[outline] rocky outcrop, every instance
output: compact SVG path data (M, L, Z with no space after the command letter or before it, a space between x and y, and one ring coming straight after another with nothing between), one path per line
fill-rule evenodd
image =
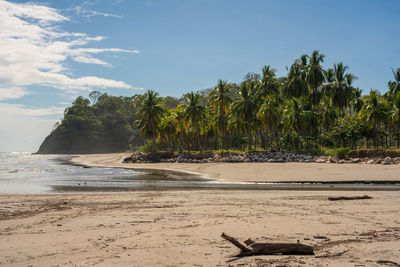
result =
M354 158L383 158L388 157L393 158L400 157L400 151L384 150L378 150L361 149L357 150L354 150L349 153L349 157Z
M124 159L123 163L145 163L162 162L175 163L173 162L182 163L200 163L223 162L254 162L277 163L297 162L304 163L319 163L354 164L382 164L386 165L393 164L400 164L400 157L393 158L389 157L381 158L371 158L367 157L363 158L355 157L357 158L340 159L328 156L317 156L300 154L296 154L288 152L270 152L232 153L228 152L220 153L183 153L175 154L171 152L144 153L138 152Z

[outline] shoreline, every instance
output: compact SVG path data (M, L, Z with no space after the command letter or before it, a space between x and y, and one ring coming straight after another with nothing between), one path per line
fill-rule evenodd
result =
M400 182L400 164L391 165L371 164L339 164L317 163L232 163L126 163L122 163L123 159L131 154L129 153L115 153L111 154L95 154L73 155L72 163L93 167L105 167L131 169L135 170L144 169L175 171L199 175L208 179L213 179L223 182L297 182L301 181L314 182L325 182L372 181L376 182L383 181L396 181Z

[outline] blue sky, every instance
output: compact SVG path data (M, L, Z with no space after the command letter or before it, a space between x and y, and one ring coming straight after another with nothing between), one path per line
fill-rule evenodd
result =
M86 95L93 89L116 95L133 95L149 88L157 90L162 95L180 96L185 92L213 87L219 78L234 82L241 81L246 72L259 72L264 65L270 65L277 70L278 75L285 75L287 66L304 53L309 54L316 49L326 55L324 66L331 67L334 63L341 62L350 67L350 71L359 78L354 83L366 92L371 88L386 92L387 82L392 79L391 68L400 68L400 36L398 32L400 25L400 0L372 1L366 0L340 1L310 0L272 1L213 1L153 0L25 1L0 1L0 125L0 151L35 151L57 120L62 119L62 111L79 95Z

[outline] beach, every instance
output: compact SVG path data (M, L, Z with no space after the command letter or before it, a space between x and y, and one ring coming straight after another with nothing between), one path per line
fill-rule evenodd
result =
M400 164L396 165L366 164L349 164L305 163L233 163L149 163L122 163L123 159L131 154L127 153L116 153L114 154L96 154L78 155L71 161L81 164L91 166L103 166L120 168L143 169L160 169L178 171L201 174L206 178L210 178L217 179L224 182L269 182L292 181L360 181L364 180L373 181L380 181L387 180L400 181Z
M16 195L0 195L0 265L9 266L187 266L383 266L384 261L400 262L400 191L323 191L205 190L168 190L119 193ZM180 170L199 174L222 181L294 181L300 179L332 181L349 180L400 180L399 165L382 166L384 165L295 163L271 164L262 163L146 164L121 164L125 154L104 154L100 155L83 155L75 158L73 162L93 166ZM239 250L220 236L224 232L243 241L250 238L258 242L298 242L314 246L316 256L255 256L236 259L231 257ZM342 201L328 201L329 196L357 196L369 194L373 199Z
M308 266L335 267L400 267L400 55L399 50L400 0L382 1L226 1L131 1L125 0L93 1L0 0L0 267L94 266L109 267L214 267Z

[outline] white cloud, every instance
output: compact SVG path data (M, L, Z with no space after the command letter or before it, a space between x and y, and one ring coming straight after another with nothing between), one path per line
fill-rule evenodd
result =
M0 6L6 11L18 17L21 17L35 19L42 23L46 23L54 21L64 21L69 19L60 14L57 10L46 6L31 4L32 3L24 4L18 4L10 3L5 1L1 1Z
M24 88L19 87L1 88L0 86L0 100L13 99L17 99L29 94L31 94Z
M0 114L1 114L0 118L2 118L10 116L21 118L22 117L28 118L29 117L38 117L54 115L62 115L64 111L65 107L57 107L53 106L45 108L38 108L28 107L24 105L18 104L17 104L0 103Z
M111 67L111 65L103 60L93 56L104 52L119 53L139 53L139 51L116 48L93 48L87 47L90 43L104 40L105 36L89 36L84 33L74 33L63 31L59 25L70 20L61 14L59 10L42 5L34 4L19 4L0 0L0 88L20 88L15 90L5 89L0 89L0 99L7 99L21 97L28 94L26 87L33 85L44 85L68 91L89 90L93 88L103 88L107 87L118 88L132 88L129 84L119 81L93 76L74 77L66 63L67 58L80 63L94 64Z

